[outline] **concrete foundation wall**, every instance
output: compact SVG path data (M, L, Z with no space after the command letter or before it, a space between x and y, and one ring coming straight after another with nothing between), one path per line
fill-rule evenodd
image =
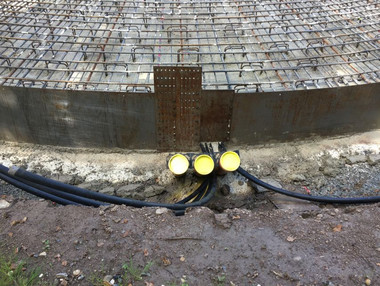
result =
M230 141L231 145L254 144L270 141L282 141L305 138L315 135L338 135L348 133L359 132L380 128L380 83L366 85L327 89L263 93L237 93L226 91L202 90L201 97L200 123L200 141ZM108 147L115 147L137 149L162 149L157 142L157 109L155 93L133 93L38 89L32 88L0 87L0 139L4 140L61 146ZM172 149L181 149L179 145Z

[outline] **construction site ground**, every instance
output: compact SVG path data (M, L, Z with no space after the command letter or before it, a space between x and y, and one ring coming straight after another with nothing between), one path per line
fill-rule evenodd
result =
M216 196L206 207L189 209L184 216L176 217L170 210L159 208L136 209L129 207L112 205L98 208L56 205L49 201L39 199L4 183L0 183L0 249L3 256L27 260L26 272L40 266L41 272L38 285L283 285L380 285L380 204L364 205L333 205L302 202L269 192L248 182L240 175L232 173L218 178L218 190ZM272 184L295 191L315 195L342 196L380 196L380 130L356 135L326 139L322 138L299 142L268 144L264 146L239 147L243 168ZM122 150L76 149L5 142L0 142L0 163L7 166L16 165L51 178L100 192L153 201L175 202L196 188L201 179L190 172L183 178L175 178L166 168L167 153Z

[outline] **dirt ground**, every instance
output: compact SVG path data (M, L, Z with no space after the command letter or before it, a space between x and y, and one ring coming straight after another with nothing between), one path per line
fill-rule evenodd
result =
M291 200L256 187L235 173L218 178L218 191L216 197L206 207L191 209L182 217L176 217L170 210L153 208L135 209L124 206L110 206L98 208L69 206L63 207L27 194L4 183L0 183L0 200L9 202L10 206L0 209L0 250L4 255L16 254L20 258L28 259L30 265L41 267L43 275L40 280L41 285L165 285L328 285L380 285L380 204L353 206L324 205ZM348 137L324 139L288 144L277 144L241 149L242 166L254 174L270 182L292 190L315 195L348 196L380 195L380 130ZM17 165L52 178L98 191L156 201L173 202L183 197L190 189L194 189L199 178L190 173L183 179L174 178L165 168L167 154L151 152L134 152L122 150L103 150L73 149L0 142L0 162L6 166ZM152 262L149 274L138 279L127 279L121 284L117 284L118 277L126 271L121 267L131 262L140 269ZM221 188L227 184L231 192L222 194Z
M91 278L122 273L121 266L132 258L134 263L142 266L151 261L150 276L132 285L188 285L216 285L363 285L368 277L373 285L380 285L380 205L339 207L325 206L312 211L273 210L254 212L242 209L231 209L217 215L208 208L191 209L182 217L176 217L170 212L162 213L156 209L136 209L120 206L97 209L88 207L58 207L49 202L27 200L18 202L11 207L0 211L2 251L13 253L17 247L20 256L30 258L33 264L43 266L43 280L48 281L48 285L54 285L56 274L64 272L68 274L68 285L91 285ZM85 278L79 281L72 273L79 269ZM22 221L25 216L27 221L12 225L13 221ZM49 240L49 249L45 248L45 240ZM47 256L39 256L44 250Z

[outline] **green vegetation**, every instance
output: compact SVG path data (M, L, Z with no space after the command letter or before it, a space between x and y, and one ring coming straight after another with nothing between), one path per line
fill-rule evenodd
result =
M118 278L115 277L116 283L121 286L126 286L134 282L142 281L144 276L149 276L149 271L153 264L153 261L148 262L144 267L136 265L131 258L129 262L122 264L122 268L125 272ZM97 286L104 286L103 278L107 271L102 270L100 273L93 273L89 278L90 285Z
M219 275L213 279L214 281L214 283L212 283L216 286L224 286L226 282L226 277L223 273L222 275L219 276Z
M27 268L27 263L22 260L18 260L15 258L8 258L1 256L0 259L0 286L28 286L37 285L37 282L39 282L39 276L41 273L40 269L36 268L29 270Z
M47 251L50 249L50 241L49 240L46 240L42 241L44 245L44 250Z
M147 276L149 275L149 271L154 262L150 261L142 268L134 265L132 258L131 258L129 263L126 263L121 267L125 270L125 274L123 276L123 280L126 281L130 280L135 281L141 281L143 278L143 276Z

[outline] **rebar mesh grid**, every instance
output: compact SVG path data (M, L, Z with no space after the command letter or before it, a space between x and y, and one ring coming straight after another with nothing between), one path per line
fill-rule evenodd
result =
M223 0L208 1L198 0L177 1L155 0L134 1L128 0L67 0L47 1L9 0L0 2L0 85L63 89L84 89L104 91L128 91L151 92L154 88L153 66L202 66L202 89L233 89L237 91L274 91L336 87L379 82L380 50L380 3L375 0L325 0L285 1L259 0L255 1Z

